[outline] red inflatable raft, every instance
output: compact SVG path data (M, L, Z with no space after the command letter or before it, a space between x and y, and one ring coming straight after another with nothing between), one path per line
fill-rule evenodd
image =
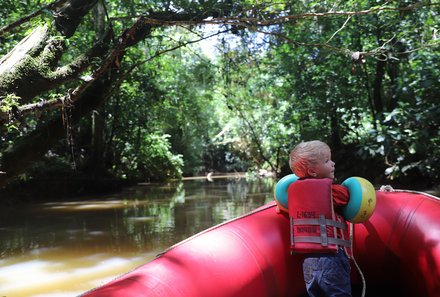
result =
M200 233L170 248L152 261L116 279L105 285L81 295L92 297L127 296L184 297L245 297L272 296L287 297L306 296L302 276L300 255L290 255L289 228L288 216L276 213L276 203L270 203L248 214ZM433 196L406 191L398 191L386 192L378 191L376 210L367 222L354 225L354 257L364 276L366 287L366 296L407 296L440 297L440 199ZM354 266L352 270L354 290L353 296L358 296L362 288L361 275Z

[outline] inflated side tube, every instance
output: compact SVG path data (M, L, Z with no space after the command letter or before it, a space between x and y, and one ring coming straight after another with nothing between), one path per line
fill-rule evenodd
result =
M107 283L80 296L85 297L223 297L266 297L270 296L287 297L301 297L306 295L302 265L303 259L302 255L291 256L289 246L289 220L287 216L279 215L275 212L275 202L271 202L266 205L243 216L204 231L173 246L153 260ZM361 267L367 281L367 296L432 297L439 297L440 287L440 198L422 193L397 190L390 192L376 191L377 199L376 209L369 220L361 224L354 224L353 248L357 263ZM361 285L361 280L353 273L352 284L356 287Z
M285 212L288 212L288 195L287 191L289 186L291 184L299 179L299 177L294 174L289 174L278 181L275 187L274 192L274 198L277 205L279 209Z
M348 189L350 198L349 203L344 207L342 209L341 213L346 220L352 223L361 223L366 221L370 218L374 211L376 204L376 193L374 188L372 184L367 180L361 177L350 177L341 184Z

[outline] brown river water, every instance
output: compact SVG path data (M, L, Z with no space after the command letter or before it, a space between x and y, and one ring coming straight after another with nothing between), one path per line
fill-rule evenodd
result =
M75 296L101 285L134 268L153 259L156 255L171 245L207 228L232 219L272 200L274 179L249 179L235 177L233 178L197 179L165 184L154 184L140 185L112 195L81 197L61 202L43 202L0 209L0 297Z

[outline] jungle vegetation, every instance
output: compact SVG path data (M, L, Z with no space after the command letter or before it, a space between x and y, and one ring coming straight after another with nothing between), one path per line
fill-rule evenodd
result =
M256 172L263 169L280 176L290 173L287 163L289 152L297 142L319 138L331 145L339 179L355 175L366 177L375 183L396 184L408 189L437 186L440 176L440 99L440 29L438 1L299 1L125 0L7 0L0 3L0 184L5 189L30 187L42 191L65 189L66 193L109 190L121 184L159 181L214 172Z

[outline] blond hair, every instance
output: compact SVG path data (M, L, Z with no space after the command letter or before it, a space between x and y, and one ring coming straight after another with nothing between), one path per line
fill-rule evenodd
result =
M289 165L291 169L294 174L301 178L305 177L309 177L308 169L322 159L324 153L330 150L330 147L326 143L316 140L313 141L301 142L292 150L289 156Z

